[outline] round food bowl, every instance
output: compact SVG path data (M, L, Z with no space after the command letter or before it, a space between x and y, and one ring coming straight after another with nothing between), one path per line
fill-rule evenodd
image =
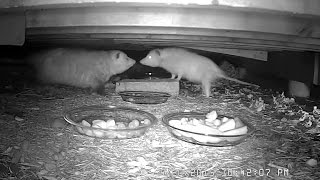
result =
M149 113L143 111L130 108L122 107L115 107L93 106L86 106L77 108L64 112L64 118L68 123L72 124L77 132L84 135L97 138L110 139L125 139L136 138L144 135L147 130L152 126L157 123L157 118L153 115Z
M229 135L211 134L195 132L190 131L184 129L178 128L170 124L169 122L173 120L180 120L184 119L185 121L194 120L192 119L201 120L205 120L206 118L207 113L191 112L178 112L176 113L172 113L165 115L162 119L163 124L165 125L172 136L180 140L191 143L200 145L220 147L229 146L233 146L241 143L242 142L250 135L254 132L254 127L250 124L244 120L241 120L243 126L247 126L247 131L245 134L237 135ZM231 119L233 119L231 117L223 115L218 115L217 119L221 119L225 117Z
M171 95L167 93L159 92L140 91L125 91L117 93L122 97L122 99L125 101L134 103L139 104L158 104L166 102L167 100Z

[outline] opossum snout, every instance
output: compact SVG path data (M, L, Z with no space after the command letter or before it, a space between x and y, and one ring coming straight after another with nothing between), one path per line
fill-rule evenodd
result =
M147 56L141 60L140 61L141 64L152 67L158 67L159 65L159 60L157 58L150 55Z
M125 61L122 66L123 66L124 70L123 68L123 71L129 70L128 69L135 65L136 61L128 57L127 57Z
M129 67L133 66L136 62L134 59L127 57L127 60Z
M146 65L146 58L145 58L141 60L140 59L140 63L144 65Z

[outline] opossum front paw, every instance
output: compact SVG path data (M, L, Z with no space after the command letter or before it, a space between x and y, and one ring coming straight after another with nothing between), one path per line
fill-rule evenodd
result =
M209 91L205 91L201 94L207 98L209 98L211 95L210 91L208 92Z
M171 74L171 79L175 79L176 77L176 75L175 74Z

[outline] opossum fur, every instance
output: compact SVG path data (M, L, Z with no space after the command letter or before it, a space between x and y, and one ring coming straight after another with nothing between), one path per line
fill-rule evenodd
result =
M248 83L232 78L228 77L213 61L208 58L186 50L182 48L166 48L162 49L155 49L150 51L147 56L140 61L141 64L153 67L161 67L163 68L172 74L172 80L177 76L177 80L180 80L182 77L188 80L193 82L202 84L202 89L206 97L210 96L211 83L219 78L223 78L228 80L237 82L243 84L257 86L253 84Z
M110 78L113 75L121 73L125 71L135 64L135 60L128 57L124 52L116 50L107 51L97 50L78 49L62 48L58 48L56 49L52 49L32 55L29 60L34 66L37 72L37 78L44 83L63 84L83 88L91 88L92 91L102 95L104 90L104 85Z

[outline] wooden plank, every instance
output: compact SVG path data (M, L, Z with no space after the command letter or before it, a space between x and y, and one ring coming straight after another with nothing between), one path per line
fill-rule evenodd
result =
M260 50L277 49L319 51L320 37L320 10L319 1L315 0L298 1L294 0L235 0L201 1L147 1L125 1L130 3L120 0L115 1L101 0L54 0L50 1L28 0L2 0L0 4L0 12L12 8L27 11L27 31L33 33L31 39L35 39L49 32L47 29L51 29L51 35L61 35L65 29L74 28L68 35L73 36L86 30L87 39L112 35L111 41L131 43L137 39L137 44L146 43L152 45L165 45L172 42L176 45L183 43L198 48L234 48L254 50ZM138 34L146 34L144 39L121 37L119 36L133 36ZM203 4L208 2L210 4L200 6L195 3ZM172 35L174 39L166 39ZM36 30L40 36L35 35ZM127 35L121 34L127 32Z
M55 35L60 36L66 35L66 37L72 37L100 39L112 38L115 39L140 39L153 40L151 39L160 40L186 40L186 39L194 41L209 42L214 40L216 42L220 40L224 42L227 37L230 42L237 43L239 39L245 39L253 43L259 43L260 40L273 42L277 42L282 43L283 46L293 44L299 44L320 45L320 40L315 38L287 36L283 35L257 32L250 32L226 30L220 30L193 28L158 27L124 26L110 26L90 27L84 26L86 27L67 27L59 28L61 27L31 28L27 28L27 35L30 36L42 35L44 36L51 35L52 37Z
M191 36L183 35L158 35L136 34L114 34L116 33L108 34L100 34L96 36L98 34L90 34L90 31L86 31L80 34L79 27L77 33L73 33L62 28L62 29L51 31L44 31L38 32L28 31L28 42L41 43L41 42L50 43L57 43L61 42L65 43L86 44L91 42L94 44L100 43L126 44L133 44L143 46L168 46L169 43L172 46L191 46L195 48L199 47L214 48L222 48L241 49L256 50L271 51L288 50L301 51L305 50L310 51L320 51L320 45L316 44L306 43L309 41L297 41L295 38L295 42L286 42L267 40L260 40L258 37L257 40L243 38L206 36L205 37L189 35ZM138 30L132 32L138 33ZM268 36L263 36L267 39L268 39ZM120 28L118 32L122 32ZM52 34L56 32L56 34Z
M200 8L217 7L229 7L239 9L243 9L247 11L253 10L258 11L276 11L297 14L302 14L309 15L320 16L320 1L316 0L52 0L48 1L40 0L0 0L0 8L17 8L21 7L26 8L48 7L46 8L68 7L91 6L104 5L108 5L111 3L115 3L120 6L120 5L129 6L127 5L133 6L137 5L142 6L160 5L164 6L183 5L182 7L196 7Z
M320 51L320 21L314 16L301 16L301 14L289 14L270 11L264 12L260 12L256 9L252 9L247 11L236 9L217 8L213 10L212 8L200 8L196 7L180 8L169 6L165 8L156 6L123 6L112 5L108 6L101 6L95 7L63 8L35 9L27 9L27 38L36 41L41 41L41 35L53 41L63 41L62 38L74 40L78 35L86 38L80 38L77 40L105 39L105 42L138 44L140 45L144 43L150 46L154 45L162 46L175 45L179 46L184 45L191 46L195 48L220 48L258 50L273 50L277 49L284 50L297 50ZM235 1L234 6L238 6L239 1ZM222 3L226 1L218 1Z
M105 38L102 36L113 36L112 39L118 42L131 42L136 41L137 44L146 43L157 45L173 42L194 44L201 43L201 47L219 46L225 48L236 45L241 49L255 47L260 50L268 47L284 49L299 50L319 51L320 43L320 20L319 22L311 18L291 16L278 16L274 14L255 13L251 12L217 10L213 11L206 9L201 10L190 8L186 9L170 8L163 9L152 7L116 7L115 7L77 8L34 10L27 12L27 21L28 35L45 34L60 34L67 33L72 36L81 33L89 38ZM138 38L131 38L138 35L141 36ZM170 39L170 35L175 37ZM132 36L129 40L128 36Z
M316 38L320 38L320 21L304 17L294 16L280 16L276 14L269 14L248 12L236 11L217 10L213 11L209 9L177 8L169 8L139 7L110 7L82 8L35 10L27 12L27 28L48 27L57 27L110 26L127 26L162 27L191 28L221 30L232 30L250 32L268 33L307 37Z
M305 14L319 16L320 14L320 1L316 0L218 0L217 4L222 5L247 9L251 8L261 10L268 11L268 10L272 11L276 11L285 12L296 14Z
M24 43L25 39L25 17L23 13L13 13L9 14L0 14L0 45L21 45Z
M73 38L78 38L82 39L86 38L99 39L108 39L127 40L138 41L142 40L147 41L161 41L170 40L174 41L183 40L195 41L195 43L202 43L229 42L234 44L246 42L263 46L262 42L267 43L264 45L276 45L280 48L281 47L289 46L300 48L305 44L310 50L318 48L312 48L308 45L316 46L314 47L320 46L320 40L318 39L301 37L296 37L265 33L243 32L235 31L215 30L191 28L180 28L148 27L64 27L62 28L35 28L27 29L27 34L29 37L42 36L50 38L59 37L68 39Z
M156 46L184 46L188 45L189 47L196 48L200 48L204 47L209 48L217 48L242 49L264 51L276 51L285 50L304 51L302 50L311 51L320 51L320 47L315 47L311 45L308 46L302 45L291 44L290 46L286 46L279 44L252 44L243 40L242 43L232 43L219 41L210 43L206 43L193 41L189 40L155 40L129 39L112 39L114 38L106 39L99 39L77 38L72 38L64 36L60 37L56 36L52 37L49 35L45 37L41 37L37 36L30 39L30 36L27 42L31 43L35 43L40 45L43 44L53 44L60 45L58 44L70 45L74 44L81 45L88 45L90 44L94 46L100 44L100 46L110 46L117 45L117 47L122 44L129 44L133 45L146 47L146 49ZM262 40L261 43L265 43Z

